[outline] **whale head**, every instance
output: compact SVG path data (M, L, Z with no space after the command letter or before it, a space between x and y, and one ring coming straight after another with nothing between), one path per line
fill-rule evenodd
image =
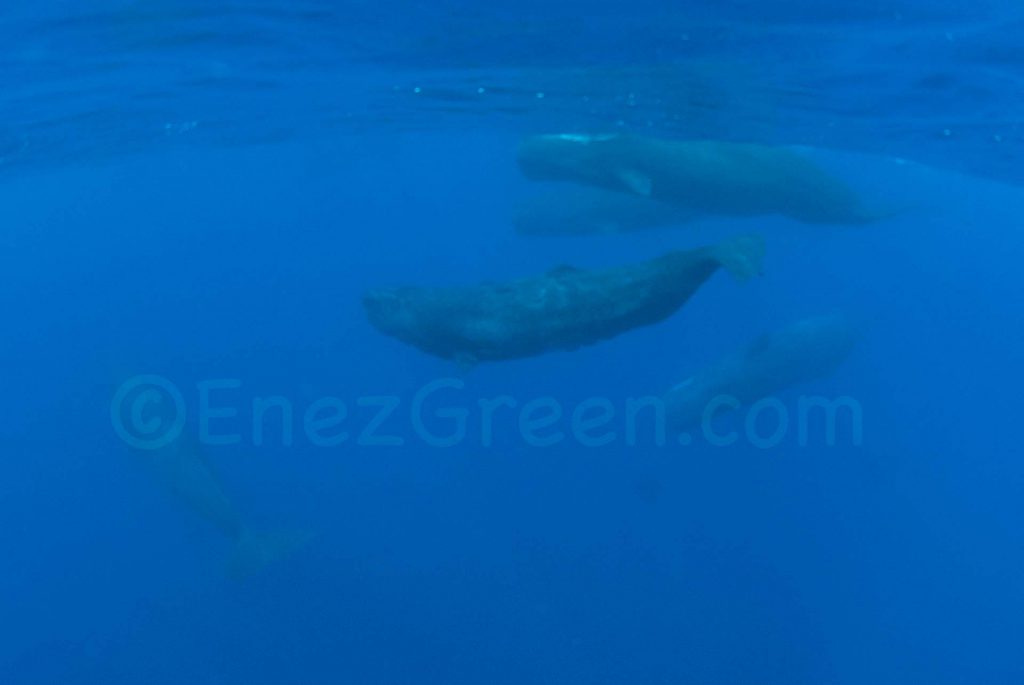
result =
M614 139L615 135L554 134L529 136L521 142L518 153L518 164L524 175L531 180L550 181L574 181L585 180L594 168L593 161L600 152L601 147L598 143Z
M401 288L372 289L363 296L363 303L369 322L385 334L396 336L408 331L415 326L416 320L415 312L409 305L409 299Z

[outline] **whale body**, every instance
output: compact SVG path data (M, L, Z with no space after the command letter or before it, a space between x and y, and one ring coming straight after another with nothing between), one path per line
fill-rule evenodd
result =
M729 396L746 405L795 385L826 377L835 371L854 349L858 336L858 330L843 315L833 314L801 320L782 329L763 335L746 347L728 354L670 390L665 396L666 417L673 427L680 429L700 425L705 418L704 413L716 398Z
M861 224L879 219L884 215L867 211L854 191L846 184L794 150L756 144L703 140L664 140L623 134L595 135L560 134L529 136L520 145L518 160L522 172L532 180L567 181L653 199L696 213L730 216L781 215L810 224Z
M672 252L647 262L599 270L584 270L563 266L542 275L505 283L458 287L404 287L372 290L363 297L369 321L380 331L435 356L469 364L485 360L502 360L533 356L554 350L571 350L622 334L628 330L657 323L673 314L722 266L742 280L759 273L764 243L758 236L743 236L715 246Z

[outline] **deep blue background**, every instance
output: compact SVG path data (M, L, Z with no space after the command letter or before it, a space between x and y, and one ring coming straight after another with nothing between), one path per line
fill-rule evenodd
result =
M533 110L519 120L482 108L472 117L410 102L391 110L366 105L351 128L341 119L309 133L296 113L326 97L299 59L257 100L225 83L209 92L180 80L164 103L125 98L150 114L82 101L149 86L180 64L240 63L232 41L156 42L171 5L162 2L139 49L73 92L55 74L74 71L96 25L136 35L101 12L66 46L39 38L68 28L60 15L32 18L36 33L8 28L23 39L20 88L54 91L46 100L6 99L5 136L15 141L0 191L0 250L3 377L0 484L0 683L517 683L530 682L1013 683L1024 678L1019 652L1024 616L1019 397L1022 363L1021 189L880 156L816 153L863 191L910 208L896 219L858 228L803 226L779 219L711 220L676 231L588 240L526 240L513 234L510 211L527 187L514 166L515 145L521 132L568 126L616 128L618 115ZM317 539L286 561L241 584L223 578L227 543L168 494L110 428L109 403L114 386L135 373L159 373L179 383L194 410L196 381L241 378L240 398L284 394L300 405L322 395L410 394L435 377L462 377L467 401L499 394L575 401L597 393L617 400L663 391L706 362L771 328L837 308L866 322L863 342L846 365L813 392L856 397L865 409L864 445L800 448L792 438L776 450L636 447L530 449L508 434L489 450L470 443L447 451L419 445L400 420L392 428L411 439L402 449L245 447L210 450L228 492L254 527L285 525L313 530ZM593 267L635 260L753 230L769 240L764 277L742 287L719 275L672 320L591 348L463 371L377 334L363 318L359 297L366 288L403 283L462 283L532 274L562 263ZM547 39L518 53L465 44L446 61L446 43L414 41L412 23L390 25L387 59L316 62L348 82L416 83L406 63L428 53L436 66L524 63L556 73L576 52L537 57L564 25L544 23ZM862 27L892 12L808 14L792 2L762 16L731 2L719 25L814 33L824 26ZM986 157L982 146L963 143L964 156L908 134L889 153L961 170ZM907 33L941 35L964 16L951 2L914 17ZM859 123L862 129L892 132L935 124L871 109ZM787 134L785 110L773 109L771 142L822 142ZM373 18L375 10L330 4L340 27L346 14ZM235 101L278 101L281 110L243 107L222 119ZM270 4L260 2L262 35L276 35ZM986 102L963 100L956 107L985 121ZM482 22L490 10L438 15ZM224 29L241 15L227 12L208 21ZM1001 177L999 160L977 172ZM856 102L857 89L845 81L842 96Z

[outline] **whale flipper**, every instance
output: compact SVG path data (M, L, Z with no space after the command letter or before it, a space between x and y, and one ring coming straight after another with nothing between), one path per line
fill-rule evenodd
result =
M653 180L647 175L631 169L625 169L618 172L619 179L630 192L646 197L651 197L653 186Z

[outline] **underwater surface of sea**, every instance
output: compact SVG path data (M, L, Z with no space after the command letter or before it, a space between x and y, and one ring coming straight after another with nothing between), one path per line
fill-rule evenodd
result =
M0 416L0 684L666 684L1024 683L1024 465L1019 445L1024 377L1024 6L1015 0L521 0L53 0L9 0L0 17L0 272ZM699 419L683 421L682 396Z

